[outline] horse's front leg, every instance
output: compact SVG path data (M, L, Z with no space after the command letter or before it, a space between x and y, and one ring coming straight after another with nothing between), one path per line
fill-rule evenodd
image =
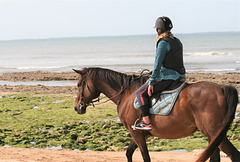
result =
M132 156L137 147L138 147L134 140L133 139L127 149L126 154L128 161L128 162L132 162Z
M133 147L131 150L132 150L132 155L134 151L137 147L138 146L141 152L144 162L149 162L151 161L148 150L146 142L146 139L150 136L144 133L145 132L137 131L133 131L131 127L129 130L130 130L130 133L135 143L135 145L138 145L134 147L136 147L133 151ZM132 144L133 146L133 142L132 141L130 145ZM129 153L130 155L130 152Z

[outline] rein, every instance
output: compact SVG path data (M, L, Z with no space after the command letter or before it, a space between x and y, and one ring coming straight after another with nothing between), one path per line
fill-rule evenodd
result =
M86 85L88 90L93 96L93 94L90 88L87 83L86 78L86 74L83 74L82 77L83 77L82 82L81 100L79 106L80 104L80 107L88 106L92 106L95 107L95 105L100 105L108 102L114 98L117 97L123 93L127 88L127 86L123 86L125 87L118 93L107 100L97 104L93 104L96 102L101 102L99 101L105 98L106 98L108 97L104 97L100 99L99 96L97 99L93 100L89 103L87 104L83 101L84 97L84 88L86 83ZM141 78L142 76L149 75L149 73L145 74L142 74L146 71L150 71L148 69L144 69L140 74L138 77L132 79L133 81Z
M120 95L121 95L121 93L128 87L126 86L118 93L107 100L97 104L94 104L94 102L101 102L99 101L103 99L102 97L100 100L99 96L96 100L92 100L89 104L87 104L83 101L84 97L84 88L86 83L87 88L92 95L93 95L93 94L90 88L87 83L86 79L86 75L85 74L81 77L83 77L82 82L82 87L81 96L80 107L88 106L92 106L95 107L95 105L100 105L105 103ZM106 98L105 96L104 98Z
M121 91L114 96L105 101L102 102L94 105L93 103L92 104L93 107L95 107L95 105L100 105L108 102L114 98L120 95L121 95L121 94L127 87L126 85ZM98 96L98 99L94 101L91 102L99 102L100 102L101 99L107 98L108 97L104 97L100 99Z

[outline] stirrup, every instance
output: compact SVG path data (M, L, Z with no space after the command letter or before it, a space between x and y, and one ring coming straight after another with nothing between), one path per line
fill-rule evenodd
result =
M134 126L133 124L132 127L134 131L137 130L136 127L137 122L141 120L139 119L138 119L134 122Z

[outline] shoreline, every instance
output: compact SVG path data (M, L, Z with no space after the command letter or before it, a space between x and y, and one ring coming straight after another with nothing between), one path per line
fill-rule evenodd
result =
M33 71L31 72L16 72L4 73L0 75L0 81L13 81L15 82L20 81L24 82L31 81L71 81L78 80L79 76L80 75L74 72L58 72L38 71ZM240 73L235 72L221 73L214 73L188 72L190 73L186 73L187 77L187 79L191 82L196 82L193 77L201 81L202 79L206 79L205 81L210 79L214 80L218 76L225 79L230 79L232 83L235 83L240 84ZM119 72L124 73L128 75L134 75L132 74L138 75L141 73L133 72L126 72L116 71ZM235 79L235 81L233 81L231 80ZM231 78L226 78L229 77Z
M76 93L77 89L77 85L79 74L72 72L51 72L36 71L32 72L23 72L5 73L0 76L0 92L31 92L52 93ZM224 74L204 73L187 73L187 83L194 83L198 82L207 81L219 84L230 85L234 86L240 93L240 73L228 73ZM125 73L131 75L136 73Z

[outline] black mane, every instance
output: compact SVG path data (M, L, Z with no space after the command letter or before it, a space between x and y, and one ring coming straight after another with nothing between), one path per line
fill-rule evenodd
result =
M133 85L141 86L148 78L149 77L141 77L134 75L129 75L115 71L109 69L99 68L85 68L83 71L89 72L88 73L92 80L96 80L101 79L103 80L109 85L113 88L119 91L123 89L124 87L131 88L132 84Z

